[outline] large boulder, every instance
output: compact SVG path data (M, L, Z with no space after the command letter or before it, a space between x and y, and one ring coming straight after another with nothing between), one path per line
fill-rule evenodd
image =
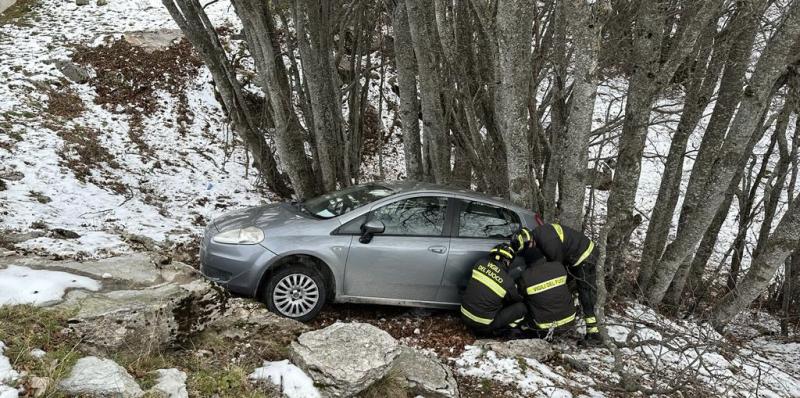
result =
M430 398L453 398L459 396L457 384L450 368L441 362L434 353L427 353L414 348L403 346L401 352L392 365L392 371L406 380L409 392L417 396L422 396Z
M76 261L55 261L47 258L31 256L19 257L12 257L0 259L0 267L10 264L24 266L35 269L43 269L69 272L94 278L104 280L104 286L110 289L128 289L154 285L164 281L161 270L154 264L147 253L136 253L127 255L91 261L80 262Z
M112 397L117 398L139 397L145 394L141 388L127 371L112 360L92 356L78 359L67 378L58 383L58 389L68 396Z
M514 358L530 358L541 362L545 361L553 356L555 352L550 343L541 339L518 339L503 342L492 340L478 340L474 345L484 349L494 351L499 357Z
M302 334L297 340L290 345L290 356L293 362L311 377L323 395L333 397L349 397L357 394L387 375L393 362L400 353L400 347L397 341L384 331L372 325L361 323L337 323L322 329Z
M122 349L138 349L143 346L159 349L182 342L195 333L203 330L207 324L217 319L224 310L228 295L217 286L206 281L199 279L186 284L167 283L138 290L124 290L101 293L88 294L70 300L68 305L77 307L77 314L69 320L70 328L80 335L86 347L97 352L112 352Z

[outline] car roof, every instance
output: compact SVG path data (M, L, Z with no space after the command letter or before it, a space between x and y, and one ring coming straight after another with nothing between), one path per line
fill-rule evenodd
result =
M407 180L401 181L377 181L370 183L387 187L400 194L405 193L444 193L457 194L463 197L478 200L490 202L509 208L534 213L535 211L531 209L527 209L515 204L504 198L496 196L489 195L475 191L446 185Z

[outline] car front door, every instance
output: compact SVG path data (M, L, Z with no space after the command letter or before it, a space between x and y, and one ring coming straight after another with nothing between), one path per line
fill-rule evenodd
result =
M460 295L470 277L470 271L475 262L487 254L492 247L503 242L509 242L510 236L521 227L519 216L514 212L506 208L478 201L468 200L458 200L458 210L455 217L450 249L441 286L437 296L437 301L451 303L460 303Z
M357 222L370 221L381 222L385 227L384 232L376 234L367 242L361 240L359 236L353 236L346 264L344 290L347 296L382 298L415 301L431 301L435 299L443 274L450 246L450 230L447 218L450 199L446 197L434 196L422 196L401 199L372 209L364 220L353 220Z

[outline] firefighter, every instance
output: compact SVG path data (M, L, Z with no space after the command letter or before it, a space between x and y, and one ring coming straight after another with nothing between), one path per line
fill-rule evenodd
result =
M563 264L553 261L547 261L542 257L533 263L529 263L519 278L519 284L525 298L525 303L529 313L529 325L538 337L548 339L553 335L571 331L574 325L576 316L576 310L573 297L567 284L567 273Z
M517 327L525 318L527 314L527 309L513 279L508 273L509 268L515 257L513 249L507 244L500 244L491 249L487 257L478 261L472 269L472 274L462 298L461 312L463 321L478 335L498 335Z
M578 295L586 326L586 332L585 339L590 342L600 342L600 337L594 310L596 302L596 273L595 268L597 255L592 241L582 233L571 228L555 224L544 224L536 227L533 231L523 228L512 236L511 244L518 254L524 254L527 263L531 264L535 262L532 258L538 255L543 255L548 262L555 262L563 264L568 275L568 279L575 279L577 286Z

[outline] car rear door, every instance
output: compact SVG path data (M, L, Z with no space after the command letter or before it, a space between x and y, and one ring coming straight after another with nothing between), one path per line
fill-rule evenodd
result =
M511 235L521 227L519 215L513 211L503 207L475 200L465 199L456 199L457 206L453 221L452 234L450 249L440 289L437 295L437 301L451 303L460 303L461 293L470 277L470 270L476 261L487 254L492 247L503 242L509 242Z
M345 272L344 291L347 296L380 298L415 301L431 301L435 300L444 270L450 247L450 223L448 217L448 212L452 205L452 199L442 196L424 196L407 197L379 206L371 210L366 219L384 222L385 229L384 233L374 235L369 243L361 243L358 236L353 237L346 264Z

